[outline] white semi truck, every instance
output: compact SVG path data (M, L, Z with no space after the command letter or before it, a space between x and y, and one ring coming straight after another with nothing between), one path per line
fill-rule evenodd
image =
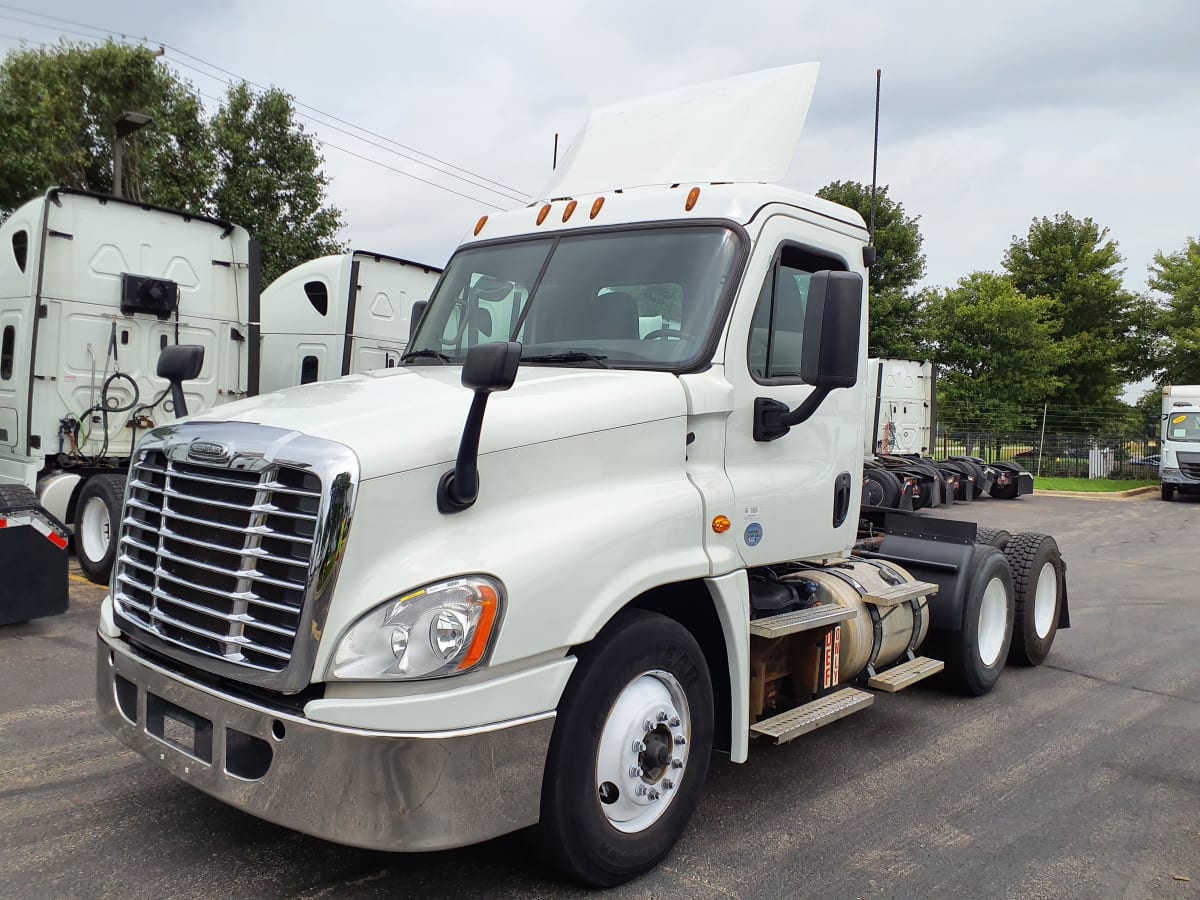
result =
M815 83L815 64L762 72L595 112L538 203L479 219L451 259L399 367L248 399L147 434L131 467L114 588L102 606L96 662L99 718L116 737L180 779L257 816L344 844L405 852L460 846L531 826L548 859L585 883L616 884L657 864L683 831L702 791L713 748L745 763L755 741L788 741L870 706L876 697L943 670L947 685L976 696L991 689L1009 659L1036 665L1048 654L1057 628L1069 624L1063 562L1050 536L1014 535L1003 550L976 542L975 525L861 509L868 233L857 212L781 187Z
M203 369L183 390L188 410L196 412L259 393L395 364L408 339L412 305L428 298L441 270L358 250L307 262L283 275L259 294L258 245L244 229L222 220L76 190L55 189L17 209L0 228L0 484L13 487L9 504L0 497L0 515L10 504L35 505L52 521L74 525L76 555L85 574L97 583L107 583L116 551L117 528L131 450L139 433L175 419L175 408L156 366L161 349L178 344L203 346Z
M1162 388L1162 429L1159 462L1162 500L1172 501L1177 493L1186 495L1200 492L1200 385L1167 385Z

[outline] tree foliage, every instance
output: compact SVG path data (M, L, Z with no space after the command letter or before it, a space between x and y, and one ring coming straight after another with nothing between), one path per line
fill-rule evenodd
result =
M1188 239L1183 250L1170 254L1157 252L1150 267L1149 287L1166 294L1166 302L1155 313L1154 330L1158 339L1156 362L1158 381L1169 384L1200 384L1200 240Z
M945 424L951 428L976 427L983 422L992 430L1014 430L1031 424L1022 417L1038 408L1062 386L1056 374L1063 362L1063 347L1053 339L1061 324L1054 317L1055 302L1045 297L1031 297L1019 292L1009 277L987 272L977 272L961 278L954 289L925 291L924 306L935 361L940 366L939 396Z
M902 204L888 197L888 186L883 186L877 190L875 221L875 242L877 258L869 273L870 305L868 342L870 355L903 358L919 357L922 353L920 300L913 289L924 275L926 261L922 249L923 240L916 218L908 216ZM816 195L858 211L865 221L870 221L871 187L855 181L835 181L817 191Z
M1152 311L1148 301L1123 288L1121 258L1116 242L1108 238L1108 231L1089 218L1079 219L1065 212L1054 217L1034 219L1025 238L1015 236L1003 260L1017 291L1027 296L1047 297L1051 302L1050 315L1058 324L1053 334L1063 353L1057 374L1061 384L1049 399L1051 403L1080 407L1114 406L1123 385L1149 374L1148 331Z
M162 206L221 216L246 228L263 244L263 282L306 260L342 249L335 236L342 225L341 212L326 201L327 176L314 138L297 123L291 96L274 89L256 95L245 83L231 86L218 112L208 119L196 89L161 64L150 49L109 42L96 45L62 43L56 47L10 51L0 63L0 216L55 185L111 194L115 118L127 110L148 114L153 121L126 140L123 179L126 195Z
M325 189L329 180L320 169L323 161L311 136L296 122L292 98L276 88L257 95L244 84L231 86L224 103L211 124L218 160L218 181L213 197L218 215L245 227L260 240L263 252L263 274L264 284L303 261L342 250L336 236L343 224L340 211L326 204Z

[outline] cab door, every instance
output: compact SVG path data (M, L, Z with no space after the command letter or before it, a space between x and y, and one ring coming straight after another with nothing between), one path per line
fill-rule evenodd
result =
M812 273L824 270L852 270L866 276L861 264L862 241L832 232L823 240L823 230L779 214L767 220L756 244L757 252L731 320L725 352L725 373L735 392L734 409L727 421L725 466L735 495L739 549L746 566L766 565L796 558L818 558L846 553L855 539L861 494L864 387L861 368L865 359L865 303L860 317L859 376L855 387L833 389L810 418L774 440L755 440L755 400L775 400L794 410L814 389L800 378L800 358L806 341L815 337L804 333L807 293Z

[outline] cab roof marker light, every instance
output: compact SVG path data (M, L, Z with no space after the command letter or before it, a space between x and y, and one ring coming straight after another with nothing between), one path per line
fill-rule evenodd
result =
M480 217L474 229L474 235L478 236L483 229L486 224L489 216L485 215Z
M600 196L595 199L592 205L589 218L594 220L599 214L604 203L604 197Z
M536 223L539 226L543 224L549 214L551 207L549 204L545 204L540 210L537 216Z
M576 200L572 199L567 204L562 217L562 222L565 224L574 212L578 204Z
M699 186L693 186L689 192L685 204L685 211L691 212L698 200L700 194L700 190Z

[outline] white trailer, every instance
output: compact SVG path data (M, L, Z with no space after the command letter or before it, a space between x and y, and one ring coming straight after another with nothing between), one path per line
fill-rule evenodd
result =
M1162 430L1159 462L1162 500L1172 501L1176 493L1185 494L1200 493L1200 385L1167 385L1162 388Z
M288 387L397 365L409 339L414 304L428 300L441 272L439 268L368 251L358 250L307 261L280 276L262 291L261 359L258 389L264 393Z
M1033 666L1047 657L1057 628L1068 624L1064 568L1052 537L1017 534L1003 551L977 542L975 525L864 510L860 505L866 395L866 273L875 255L857 212L771 183L786 174L815 82L815 64L761 72L595 112L539 202L479 219L451 259L399 367L262 396L150 433L132 463L113 591L101 606L96 662L99 719L119 739L180 779L257 816L341 843L405 852L460 846L533 825L547 860L589 884L615 884L649 869L668 854L698 803L714 747L743 763L757 742L794 740L945 668L945 683L969 695L989 692L1009 659ZM673 323L645 331L654 315Z

